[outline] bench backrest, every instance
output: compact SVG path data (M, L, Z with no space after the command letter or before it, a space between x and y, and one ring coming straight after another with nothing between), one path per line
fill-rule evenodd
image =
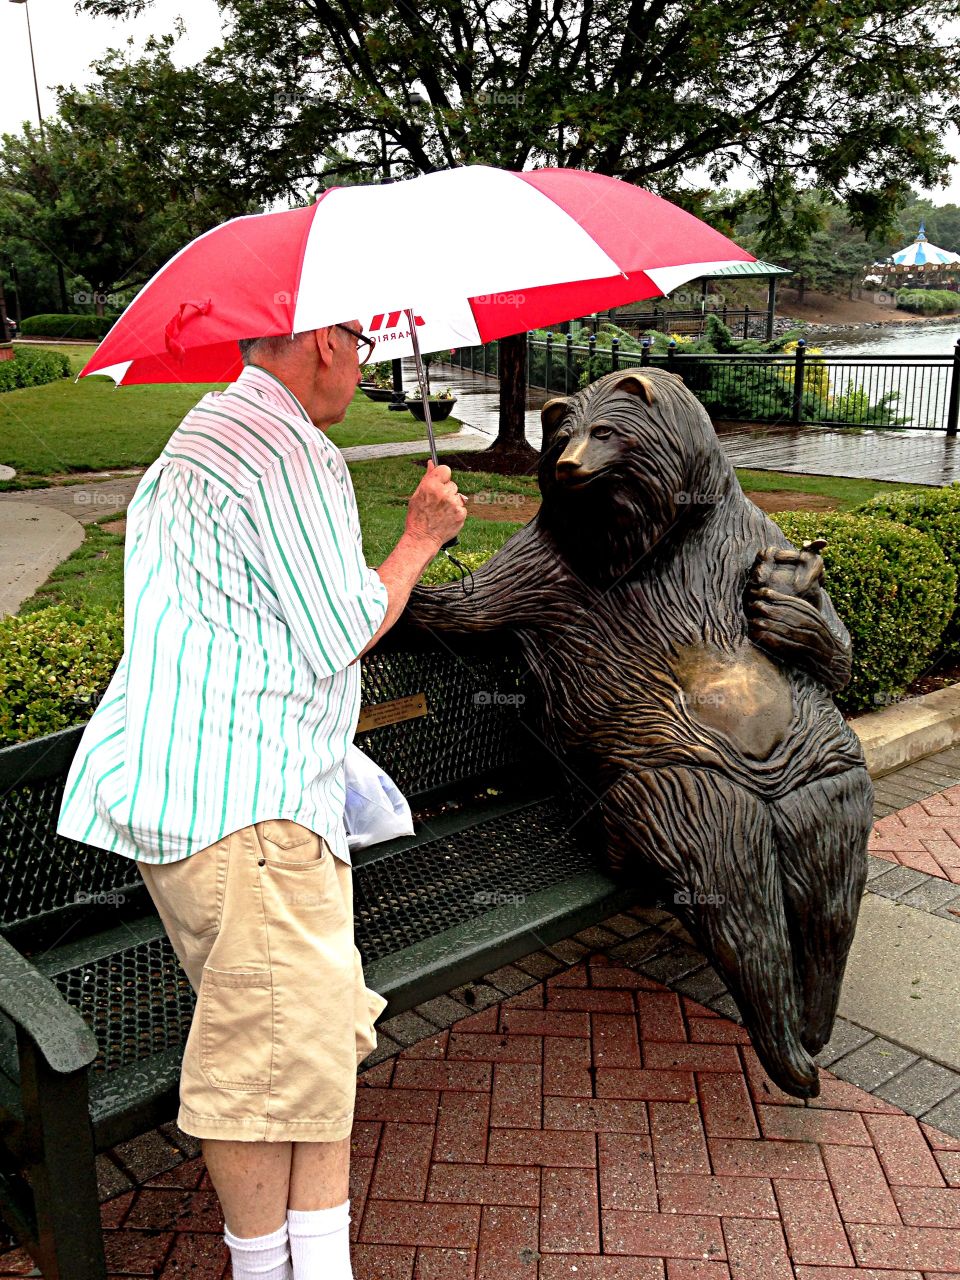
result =
M483 657L458 656L446 647L424 642L372 653L362 660L362 706L375 706L381 721L405 710L388 705L423 694L428 714L386 723L358 734L356 743L383 767L416 809L419 801L495 772L531 766L531 740L518 729L524 709L520 662L503 654ZM0 934L27 952L52 945L68 928L81 935L118 924L117 908L135 915L150 905L138 868L128 859L59 836L55 829L66 777L82 733L83 725L0 750L0 856L4 860L0 883Z

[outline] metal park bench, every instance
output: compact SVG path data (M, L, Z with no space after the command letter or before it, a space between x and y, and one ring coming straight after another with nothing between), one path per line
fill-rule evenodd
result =
M135 864L126 858L63 839L54 832L64 781L82 730L74 728L0 751L0 853L5 861L0 893L0 1214L49 1280L103 1280L106 1275L94 1155L176 1115L180 1064L196 998L168 942ZM362 659L363 705L356 743L384 767L413 804L417 834L354 854L355 930L368 985L388 998L387 1018L612 914L637 897L597 871L584 818L592 803L530 729L533 700L518 657L452 651L409 638L379 649Z

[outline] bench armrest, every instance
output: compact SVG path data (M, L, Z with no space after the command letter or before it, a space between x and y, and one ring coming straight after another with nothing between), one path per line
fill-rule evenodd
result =
M0 1010L32 1040L50 1068L64 1074L79 1070L93 1062L99 1051L94 1033L76 1009L69 1004L52 981L42 974L7 941L0 938Z

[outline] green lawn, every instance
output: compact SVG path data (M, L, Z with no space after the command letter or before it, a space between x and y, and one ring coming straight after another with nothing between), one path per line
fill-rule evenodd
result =
M88 524L84 544L55 570L44 586L20 608L21 614L61 602L82 610L119 609L122 605L123 537ZM403 532L407 501L423 474L423 467L408 458L389 458L349 463L357 498L366 560L374 566L382 562ZM893 486L877 482L829 477L815 477L743 470L737 473L746 492L788 490L829 496L838 499L838 509L845 510L883 491L917 486ZM492 554L521 526L518 522L468 519L459 538L459 551ZM535 477L507 477L485 473L459 472L454 475L461 490L467 494L482 492L515 493L532 498L539 496ZM103 525L117 518L112 514L102 518Z
M859 505L880 493L887 494L894 490L921 488L926 486L898 484L862 479L737 469L737 475L746 493L783 490L828 496L837 500L837 510L844 511Z
M40 387L19 389L0 395L0 461L16 468L17 478L0 488L34 487L39 477L70 472L81 473L116 468L146 467L156 458L185 413L213 386L132 386L117 389L108 378L91 378L75 384L70 378ZM339 446L425 439L425 427L408 414L391 412L386 405L374 403L358 390L344 422L330 431L330 438ZM66 352L76 373L94 351L94 347L55 347L50 348ZM452 417L434 428L438 435L458 430L460 422Z

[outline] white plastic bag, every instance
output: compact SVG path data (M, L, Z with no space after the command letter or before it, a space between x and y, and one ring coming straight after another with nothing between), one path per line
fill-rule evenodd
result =
M348 749L345 761L345 785L346 791L344 821L350 852L397 837L415 834L410 806L388 775L356 746L351 744Z

